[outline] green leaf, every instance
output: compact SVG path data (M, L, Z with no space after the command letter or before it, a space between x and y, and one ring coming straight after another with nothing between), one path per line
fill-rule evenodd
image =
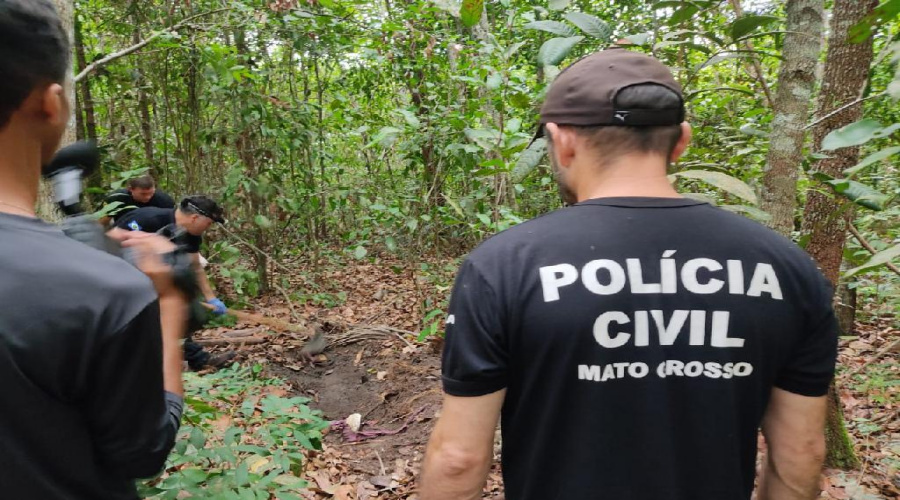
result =
M421 127L421 123L417 116L412 112L408 110L404 109L398 109L397 112L401 114L408 125L414 129L418 129Z
M668 19L667 24L670 26L675 26L680 24L691 19L700 10L697 6L693 5L685 5L674 12L672 16Z
M720 208L736 213L744 214L751 218L760 222L765 222L771 219L771 215L767 212L755 207L743 205L721 205Z
M877 253L871 257L869 261L855 268L851 269L845 273L845 277L850 277L859 273L865 270L880 266L900 257L900 245L896 245L892 247Z
M736 196L754 205L758 204L757 196L751 187L739 179L729 175L719 172L700 170L689 170L685 171L677 172L674 175L681 177L700 180Z
M758 137L768 137L767 133L754 127L752 123L746 123L739 128L739 131L747 135Z
M396 241L394 237L389 236L385 238L385 244L388 249L390 252L394 252L397 250L398 246Z
M652 32L644 32L646 33L641 33L625 36L624 39L630 42L635 45L641 46L646 45L652 36Z
M822 181L832 186L837 193L859 205L877 211L884 211L891 197L857 181L846 179L831 179Z
M483 12L483 6L484 0L463 0L460 10L460 17L463 24L467 27L471 27L479 23Z
M361 246L357 246L354 252L354 257L359 260L365 258L368 254L367 250L364 246L360 245Z
M608 41L612 35L612 30L607 23L594 16L580 12L569 12L565 17L585 33L597 39L604 41Z
M850 28L849 37L852 43L860 43L873 35L873 28L881 25L897 17L900 13L900 0L886 0L876 7L870 14L865 17L857 24Z
M760 27L780 20L780 18L775 16L759 15L746 15L735 20L731 25L731 35L732 41L736 41Z
M548 6L550 10L560 11L565 9L569 4L570 0L549 0L549 4Z
M499 72L494 72L487 78L486 83L486 87L492 90L496 89L500 87L502 83L502 76Z
M538 62L544 66L554 66L563 60L574 47L577 44L585 38L582 36L573 36L575 37L558 38L552 38L543 44L539 51L538 58Z
M193 468L185 468L178 472L185 478L183 479L193 484L199 484L205 481L209 478L209 474L205 471L199 468L191 467Z
M254 217L254 221L257 226L261 228L266 229L270 228L274 225L269 218L263 215L259 214Z
M514 183L520 182L539 165L547 150L545 138L539 138L521 153L512 171L511 178Z
M193 427L190 432L189 441L191 445L198 449L202 449L206 442L206 437L202 430L196 427Z
M843 173L848 176L853 175L857 173L866 167L888 158L899 153L900 153L900 146L895 146L879 151L868 156L856 165L845 170Z
M537 21L531 22L525 25L524 28L538 30L566 37L574 36L575 32L569 25L558 21L546 20Z
M869 141L875 137L876 133L882 130L882 125L878 122L868 118L850 124L837 130L831 132L822 140L822 149L828 151L860 145Z
M366 148L370 148L376 145L380 145L383 147L389 147L395 142L402 130L394 127L383 127L366 146Z

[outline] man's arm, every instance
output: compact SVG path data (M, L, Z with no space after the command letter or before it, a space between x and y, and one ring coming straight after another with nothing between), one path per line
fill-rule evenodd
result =
M486 478L492 463L494 436L506 391L504 389L487 395L475 397L458 397L445 395L442 412L428 445L422 475L421 500L459 500L480 499Z
M824 437L827 402L827 396L817 397L802 396L775 387L762 424L762 428L768 447L767 459L760 481L758 500L809 500L819 497L821 473L826 450Z
M200 262L200 257L199 253L191 253L192 263L197 280L198 286L205 300L208 301L215 299L216 295L211 286L207 275L203 267Z
M153 235L132 232L121 235L125 240L122 245L137 251L139 269L150 277L159 296L160 312L160 320L163 354L163 381L165 390L178 396L183 396L182 372L183 368L183 350L181 342L184 336L187 322L187 299L175 285L172 274L172 267L162 261L161 255L174 250L176 246L164 238Z

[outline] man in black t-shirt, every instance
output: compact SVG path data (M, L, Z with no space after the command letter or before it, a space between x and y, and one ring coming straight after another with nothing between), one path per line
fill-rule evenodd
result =
M105 200L105 205L116 204L116 206L109 215L100 220L101 224L105 226L111 221L115 224L122 217L134 210L146 207L153 207L167 209L175 208L175 202L172 197L157 188L156 183L152 176L146 175L128 181L127 189L116 190L108 195Z
M158 255L175 247L163 238L150 235L129 238L124 244L137 250L140 271L120 259L66 237L61 230L38 219L34 210L42 165L51 159L69 120L70 106L64 86L71 69L69 41L50 0L0 0L0 255L0 497L7 499L64 500L138 500L134 479L155 475L163 466L176 437L182 411L181 346L187 304L173 283L171 270Z
M197 284L204 301L210 308L214 314L223 315L227 312L226 304L216 297L203 267L200 263L199 251L202 244L202 235L214 222L225 223L222 208L207 196L192 196L184 199L177 208L169 209L146 207L132 211L120 218L116 225L117 229L155 233L165 229L173 237L173 241L191 255L197 280ZM204 306L195 303L191 308L191 315L185 347L185 358L193 370L200 370L207 367L220 367L235 357L235 352L229 351L212 356L199 345L193 341L190 334L202 327L206 316Z
M761 425L768 444L768 456L760 482L758 500L807 500L817 497L824 450L825 397L834 370L837 340L831 290L811 259L793 243L755 222L679 195L666 178L667 165L681 156L690 139L680 87L666 67L649 56L619 48L588 55L562 72L551 86L541 111L541 134L547 134L550 159L567 207L517 226L491 238L471 252L459 271L450 304L443 358L444 406L427 451L422 480L422 500L479 498L491 461L496 422L502 416L502 465L507 500L596 499L661 500L750 500L754 485L758 430Z

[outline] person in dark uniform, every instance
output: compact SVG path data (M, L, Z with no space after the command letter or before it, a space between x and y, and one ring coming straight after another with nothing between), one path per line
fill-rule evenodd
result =
M127 214L136 209L147 207L153 207L171 209L175 207L175 200L166 193L158 189L154 178L148 174L128 181L127 188L117 190L106 196L105 205L116 204L116 206L109 215L100 219L101 224L106 227L110 221L114 223Z
M451 297L442 364L444 404L426 453L420 495L425 500L479 498L491 464L496 423L502 414L502 466L506 499L750 500L754 488L759 425L769 446L757 493L759 500L809 500L817 498L825 449L824 430L828 391L837 355L837 330L830 286L809 256L788 239L748 219L678 194L667 178L667 166L681 157L691 137L681 87L661 62L638 52L616 48L589 55L561 72L548 91L540 116L541 133L546 135L550 160L567 207L518 225L485 241L461 265Z
M192 257L200 295L211 311L217 315L227 314L227 307L214 293L204 269L200 262L199 250L202 244L202 235L214 223L225 223L223 211L216 202L206 196L190 196L181 201L177 208L144 207L132 211L120 218L116 225L118 230L137 231L151 233L165 232ZM236 354L232 351L211 355L190 338L192 333L202 328L206 321L207 309L199 302L200 297L191 305L188 332L185 344L185 358L192 370L199 370L209 367L221 367L234 358Z
M178 432L183 405L181 338L184 333L186 300L173 284L172 270L158 255L173 250L175 245L161 237L130 238L124 243L137 251L139 269L118 258L67 237L58 227L39 220L35 214L41 167L51 159L69 122L70 108L65 87L71 70L69 42L51 0L0 0L0 245L0 497L7 499L75 500L138 500L134 479L152 476L161 470Z

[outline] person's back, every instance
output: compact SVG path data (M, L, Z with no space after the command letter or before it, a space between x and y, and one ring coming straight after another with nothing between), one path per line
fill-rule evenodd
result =
M134 266L104 252L110 247L99 225L85 216L66 219L67 233L38 219L35 210L42 167L51 163L69 121L71 108L64 86L71 71L69 41L51 0L0 0L0 247L0 497L18 500L137 500L134 479L153 475L162 469L179 427L183 404L181 339L184 332L186 302L173 280L173 267L164 259L176 246L158 235L119 234L122 244L132 250Z
M470 254L456 286L477 286L479 281L494 293L479 300L493 317L467 318L456 311L471 311L468 304L455 304L447 335L461 335L445 353L445 386L477 376L468 367L505 374L506 394L503 417L503 467L509 499L625 498L635 500L749 498L754 484L757 432L773 385L801 394L818 395L830 380L833 366L814 355L833 348L829 290L809 257L787 240L750 220L693 200L674 198L604 198L589 200L520 225L490 239ZM484 321L507 325L503 334L487 339L457 329ZM503 351L492 360L495 343Z
M66 237L59 229L36 219L0 213L0 343L0 380L4 380L0 398L0 490L5 498L64 499L136 499L133 478L153 475L161 468L175 435L160 438L165 410L157 296L146 276L122 260L93 249Z
M648 55L612 48L586 57L562 71L550 88L540 114L541 133L547 136L549 157L565 203L573 205L515 227L486 241L469 255L458 273L450 302L443 359L444 406L430 442L423 471L422 500L478 498L490 464L495 424L502 413L502 457L506 499L750 500L754 485L758 430L761 426L770 448L757 496L758 500L812 500L817 494L824 450L825 395L833 375L837 341L830 288L809 257L791 242L755 222L679 195L667 178L667 166L683 155L691 136L680 86L666 67Z

